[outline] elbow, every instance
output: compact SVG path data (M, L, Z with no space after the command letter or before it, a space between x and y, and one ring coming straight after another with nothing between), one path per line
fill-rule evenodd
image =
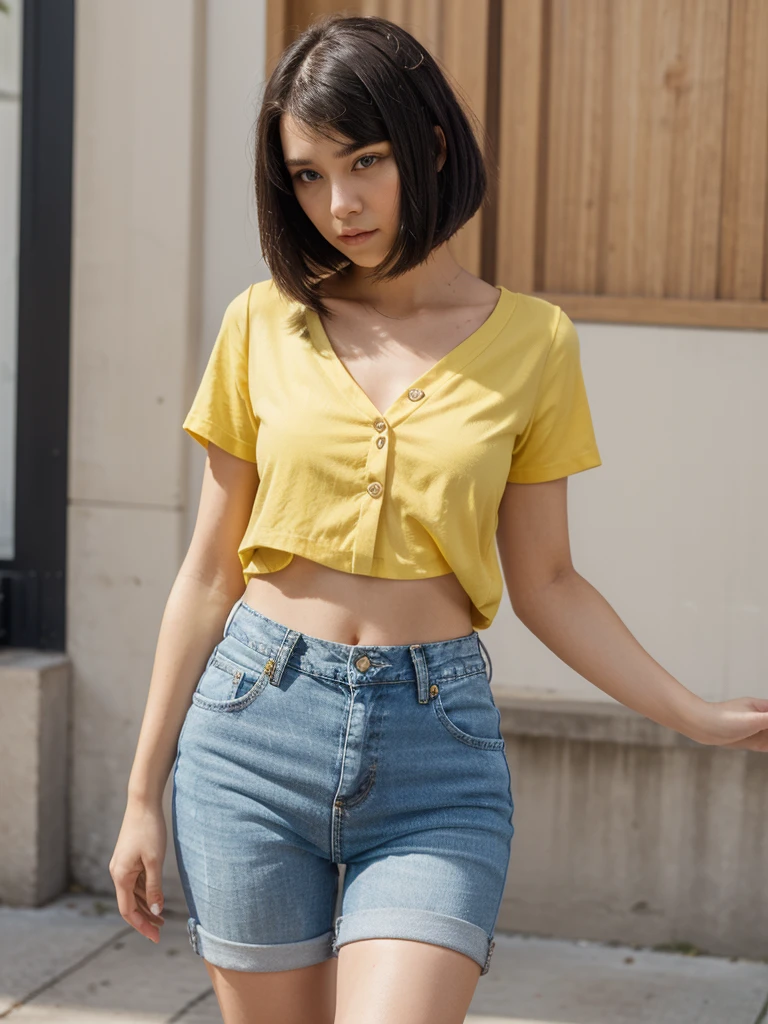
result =
M544 578L511 588L508 588L511 606L516 617L525 625L539 614L541 609L546 605L554 587L559 587L578 575L572 564L560 567Z

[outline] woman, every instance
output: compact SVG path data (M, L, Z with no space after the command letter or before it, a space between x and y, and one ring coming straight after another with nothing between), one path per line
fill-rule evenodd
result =
M566 476L600 464L581 372L577 332L559 306L492 286L457 265L445 244L482 204L487 176L471 127L434 60L408 33L385 19L335 16L318 21L285 50L267 86L258 122L256 188L263 253L273 276L232 299L184 428L208 450L196 528L164 613L122 829L110 865L122 916L155 942L162 919L161 867L167 843L160 798L172 768L175 849L189 910L189 937L210 973L225 1022L463 1022L479 976L488 971L513 832L513 804L503 740L478 633L492 622L503 593L495 540L514 611L542 641L585 678L643 715L707 744L765 750L768 702L749 698L713 704L696 697L654 662L570 561L566 509ZM341 863L346 865L339 915L335 911Z

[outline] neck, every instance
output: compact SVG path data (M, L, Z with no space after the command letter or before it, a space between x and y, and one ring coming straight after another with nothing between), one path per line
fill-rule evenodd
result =
M445 244L433 252L426 261L394 280L376 282L371 280L372 272L370 268L353 265L337 283L334 292L339 297L368 304L389 316L404 317L412 315L422 308L435 306L455 299L469 275L454 259Z

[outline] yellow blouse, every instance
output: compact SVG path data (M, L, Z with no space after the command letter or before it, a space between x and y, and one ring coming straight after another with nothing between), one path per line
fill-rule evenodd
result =
M378 411L335 353L317 313L286 298L270 279L250 286L230 302L183 429L204 446L210 442L258 466L259 483L250 519L238 551L245 579L284 568L296 554L345 572L397 579L429 578L453 572L472 602L472 623L477 630L489 627L498 609L503 589L495 541L499 506L506 484L547 481L601 465L582 375L578 335L570 318L555 304L501 287L497 305L484 323L419 377L383 413ZM291 330L288 320L299 311L305 327Z

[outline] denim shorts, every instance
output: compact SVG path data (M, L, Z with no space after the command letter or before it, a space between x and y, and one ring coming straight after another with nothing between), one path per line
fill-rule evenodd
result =
M193 950L213 965L243 971L277 971L305 967L335 956L343 944L372 937L417 940L463 952L488 972L509 860L514 806L504 741L477 632L444 641L405 645L345 645L297 632L252 608L238 599L194 691L180 734L173 774L172 816L174 846L189 915L188 932ZM345 865L341 893L339 864Z

